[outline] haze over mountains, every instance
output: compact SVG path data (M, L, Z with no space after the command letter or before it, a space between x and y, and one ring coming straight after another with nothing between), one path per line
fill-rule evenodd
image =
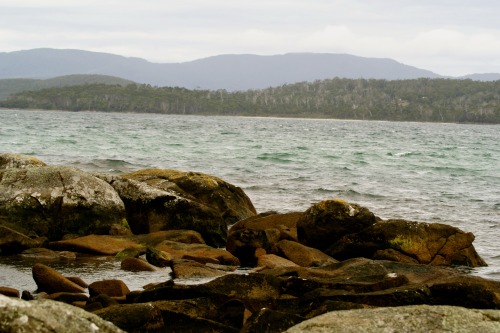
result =
M74 74L94 74L107 75L156 86L176 86L191 89L208 89L212 90L225 89L229 91L267 88L291 83L329 79L337 77L355 79L385 79L390 80L424 78L443 78L444 76L425 70L403 64L391 59L369 58L343 54L294 53L270 56L246 55L222 55L181 63L154 63L138 58L129 58L118 55L77 50L53 49L44 48L4 53L0 53L0 79L26 78L35 79L45 79ZM500 80L500 74L474 74L463 78L470 78L476 80Z

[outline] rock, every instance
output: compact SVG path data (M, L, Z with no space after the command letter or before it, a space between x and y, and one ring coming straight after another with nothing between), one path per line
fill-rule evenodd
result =
M166 252L171 255L173 259L188 259L197 261L203 263L211 262L212 263L239 266L240 262L236 257L226 250L216 248L203 244L187 244L169 241L163 241L155 246L155 249Z
M95 311L95 313L125 330L128 332L177 332L181 333L200 332L230 332L235 333L240 330L235 327L241 327L244 308L241 303L235 302L229 302L221 304L217 304L210 299L201 297L183 300L150 302L146 303L117 305L100 310Z
M56 250L66 250L97 255L107 255L112 256L126 249L134 249L138 250L144 247L135 241L127 237L103 235L88 235L72 239L53 242L49 244L49 248Z
M308 247L299 243L292 241L286 240L282 240L277 243L278 250L280 255L290 260L298 265L305 267L320 266L327 264L333 263L337 263L338 261L319 250L314 248Z
M172 240L182 242L197 244L205 244L199 233L191 230L170 230L168 231L161 231L142 235L120 236L98 235L91 235L59 241L51 242L48 246L53 249L58 250L67 250L90 254L103 255L116 255L127 252L133 256L145 253L147 247L153 247L166 240Z
M342 237L349 234L357 233L375 223L377 219L374 214L367 209L356 204L349 203L342 200L326 200L312 206L306 211L301 219L297 223L297 232L300 243L324 251Z
M46 164L34 157L25 155L10 153L2 153L0 156L0 170L15 168L23 169L31 167L39 167L46 166Z
M0 294L5 296L19 298L20 296L20 291L16 289L8 287L0 287Z
M160 332L167 331L165 325L161 312L157 307L150 303L145 303L141 304L127 304L110 306L93 312L103 319L110 322L129 333L138 332Z
M270 307L281 294L280 282L273 277L262 274L228 274L205 283L193 285L183 285L171 284L150 288L143 291L135 297L135 302L146 302L162 300L168 300L189 299L203 297L209 298L217 304L222 304L231 300L238 300L245 304L245 307L252 312L258 311L263 307Z
M268 254L260 256L258 258L257 266L260 268L266 268L287 267L294 267L298 266L297 264L291 261L273 254Z
M146 260L151 264L157 267L164 267L169 266L172 260L172 256L167 252L163 251L150 247L149 246L146 250Z
M149 169L150 170L142 170L128 174L122 176L125 178L137 180L148 184L163 190L171 190L183 197L197 202L214 210L220 213L227 225L231 224L256 214L255 208L249 198L241 189L218 178L210 175L196 172L186 172L175 170L171 170Z
M302 215L302 213L295 212L283 214L271 212L254 216L238 222L232 226L229 230L228 240L225 248L239 259L242 265L251 267L256 265L258 257L263 254L278 254L277 244L280 240L285 239L297 240L297 230L296 226L297 222Z
M160 269L144 260L137 258L126 258L121 261L121 268L122 270L139 272L137 271L151 271L149 272L157 271Z
M101 294L107 295L111 297L119 297L126 296L130 291L126 284L123 281L115 279L110 280L104 280L98 281L91 283L88 287L89 293L91 297Z
M415 261L421 264L440 265L463 265L472 267L485 266L486 264L483 259L479 257L472 244L474 238L474 234L464 232L457 228L447 225L435 223L425 223L401 220L389 220L376 223L358 233L347 235L328 248L325 252L335 258L341 260L354 257L361 257L402 261L407 262Z
M88 296L86 294L78 293L59 292L57 293L49 294L46 299L51 299L51 300L63 302L69 304L73 304L74 302L78 302L82 301L85 302L88 300Z
M93 312L97 310L101 309L114 305L119 305L118 301L109 296L105 294L99 294L89 298L86 302L84 306L85 311Z
M241 331L241 333L267 333L282 332L287 329L307 319L306 318L293 314L282 312L276 311L266 308L259 311L251 316L247 321L244 327Z
M111 226L115 224L126 225L124 204L114 189L107 183L89 174L74 168L58 166L47 166L43 167L20 169L9 169L0 171L0 216L7 217L8 226L22 233L33 232L39 236L45 236L52 240L59 240L66 234L86 235L91 234L108 234Z
M46 248L34 247L36 248L32 248L22 251L21 256L30 258L45 259L51 259L55 260L60 258L60 256L58 252Z
M10 298L0 295L0 332L37 332L67 333L65 332L80 333L96 332L103 333L120 333L124 332L109 322L102 319L95 315L76 307L60 302L49 300L41 300L27 301Z
M137 175L132 177L142 179L146 182L114 176L112 179L107 179L119 194L125 205L127 217L130 227L134 234L145 234L158 231L183 229L198 231L209 245L216 246L224 246L227 236L227 225L220 212L191 199L185 198L167 187L162 188L161 183L171 184L166 180L148 182L142 177Z
M246 229L237 229L229 234L226 246L227 251L228 251L239 259L242 265L248 267L256 266L258 256L262 254L273 254L278 252L277 245L280 240L281 234L279 229L272 228L263 230L244 228Z
M171 265L172 271L172 275L174 279L187 279L185 280L194 279L205 279L214 278L225 275L227 272L212 268L198 262L190 260L182 260L177 259L172 261Z
M271 229L276 229L280 230L280 239L284 239L297 240L297 223L304 213L302 212L293 212L281 214L279 213L270 212L261 214L247 218L236 223L229 229L229 233L231 233L243 229L262 230Z
M414 305L394 308L365 309L341 311L335 311L310 319L288 329L286 333L297 333L306 332L310 333L329 332L377 332L426 332L472 332L491 333L500 331L500 310L488 310L466 309L460 307L442 306Z
M66 278L71 281L80 286L86 289L88 288L88 283L87 283L82 279L80 277L72 276L67 276Z
M38 287L38 291L42 291L46 292L50 294L58 292L81 293L86 293L84 288L68 279L58 272L50 267L40 263L35 263L32 268L32 272L33 278L36 283Z
M469 276L452 276L428 283L432 298L431 304L462 306L467 308L494 309L500 309L500 281L488 280L479 277Z
M169 230L163 231L154 232L147 234L141 234L130 237L137 242L146 246L154 246L166 240L176 242L188 244L206 244L203 238L199 232L192 230Z
M18 254L22 252L27 249L33 248L37 248L41 246L46 242L46 238L40 238L33 239L23 234L5 226L0 225L0 255L7 255Z

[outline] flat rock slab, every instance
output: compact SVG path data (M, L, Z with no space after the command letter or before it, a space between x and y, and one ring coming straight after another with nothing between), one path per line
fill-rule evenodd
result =
M415 333L440 332L470 332L487 333L500 332L500 310L490 310L468 309L460 307L442 306L417 305L411 306L369 309L362 309L330 312L303 322L287 330L286 333L314 333L335 332L339 333L362 332L368 333L383 332L411 332Z

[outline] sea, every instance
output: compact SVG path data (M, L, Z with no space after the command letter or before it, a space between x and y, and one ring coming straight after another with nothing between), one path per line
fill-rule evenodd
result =
M243 189L252 201L258 212L275 211L279 212L304 211L319 201L337 198L362 205L383 219L398 218L414 221L447 224L475 234L474 246L489 267L471 269L469 273L491 279L500 280L500 125L339 120L322 119L266 118L91 112L0 110L0 152L11 152L33 156L48 164L72 166L86 171L119 174L147 168L160 168L202 172L216 176ZM132 273L121 271L116 260L104 257L77 261L57 261L48 263L67 275L76 275L91 281L107 278L121 278L133 288L140 288L144 283L168 279L168 272L152 273ZM0 285L30 290L36 289L31 274L31 261L21 257L0 257Z

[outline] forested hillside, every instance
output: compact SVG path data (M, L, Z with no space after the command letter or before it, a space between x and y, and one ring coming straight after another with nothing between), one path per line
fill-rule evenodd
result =
M127 86L96 84L47 89L17 94L8 100L0 103L1 107L79 111L86 110L122 112L144 112L174 114L263 116L298 117L313 117L351 119L408 121L500 123L500 81L490 82L444 79L387 80L343 79L335 79L300 83L265 89L240 92L197 90L131 84Z
M134 82L116 77L104 75L67 75L48 79L25 79L21 78L11 79L0 79L0 100L6 99L11 95L19 92L37 90L53 87L59 87L88 84L111 84L126 85Z

